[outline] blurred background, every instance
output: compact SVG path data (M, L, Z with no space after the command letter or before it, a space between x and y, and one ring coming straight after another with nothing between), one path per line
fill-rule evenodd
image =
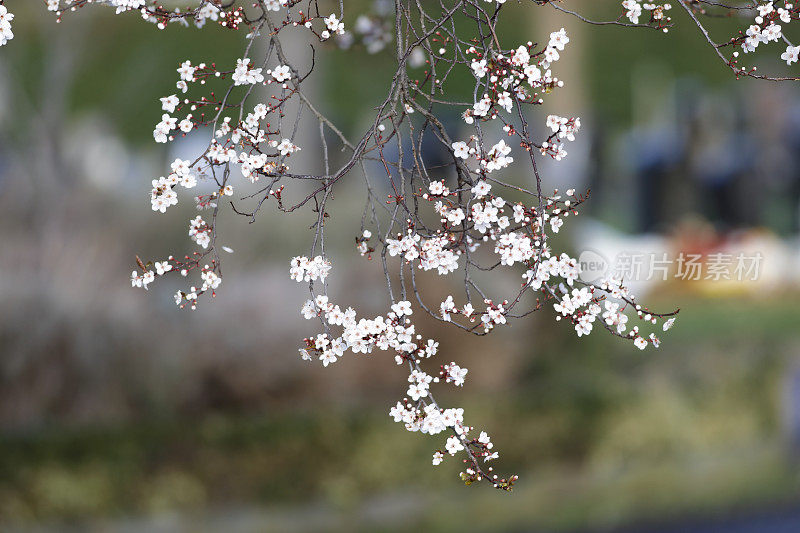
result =
M470 371L465 389L445 392L445 403L464 406L473 425L488 430L501 453L500 467L521 477L513 494L460 484L455 460L432 469L429 458L441 439L409 433L389 419L388 409L404 392L402 372L388 356L347 357L327 369L301 362L295 349L310 330L297 311L307 294L288 279L288 257L308 252L311 212L278 216L267 209L253 226L232 215L222 220L224 243L237 251L224 259L226 278L219 296L193 313L175 309L172 281L163 280L146 293L128 286L135 253L149 258L192 249L184 231L193 211L187 202L163 215L150 211L149 187L175 157L196 154L202 132L165 148L152 142L152 131L161 114L157 98L174 93L175 67L184 59L231 64L241 52L242 34L210 26L200 31L173 26L165 32L107 9L84 9L58 25L39 2L10 1L16 38L0 51L0 508L0 529L11 531L600 531L800 531L800 240L800 92L796 86L733 79L682 13L672 10L678 25L670 33L589 26L549 9L508 5L507 45L565 27L571 40L555 69L567 85L547 98L534 123L543 129L547 113L582 117L583 128L564 161L545 165L546 186L593 191L584 216L565 226L561 244L577 254L590 250L611 264L628 255L669 257L668 273L631 279L642 301L656 309L682 308L659 350L640 351L605 334L578 340L570 326L555 323L549 310L479 340L426 321L421 329L441 342L440 359L466 364ZM383 88L371 80L392 74L389 60L356 44L351 51L326 50L316 88L321 106L352 135L362 131ZM341 215L328 234L335 263L330 294L368 314L386 307L379 266L360 257L354 248L363 200L357 185L344 184L331 209ZM616 18L618 2L572 2L591 16ZM737 277L732 269L739 254L759 258L757 272ZM382 2L348 1L349 14L380 12ZM704 271L688 277L677 259L691 254ZM728 277L712 274L719 255L734 259ZM729 37L738 22L721 19L715 27Z

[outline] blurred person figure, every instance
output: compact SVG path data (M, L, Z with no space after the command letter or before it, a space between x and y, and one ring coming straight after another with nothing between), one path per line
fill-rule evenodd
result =
M658 109L635 109L633 114L646 117L637 120L638 125L631 130L628 141L636 184L637 230L644 233L652 233L673 222L681 210L686 210L685 202L681 195L684 191L681 181L685 176L685 168L689 147L695 135L696 123L696 103L699 90L693 80L662 81L666 95L662 100L669 102ZM640 96L638 108L650 106L653 99ZM639 90L650 95L649 87Z
M788 204L788 209L790 213L790 219L789 230L796 235L800 232L800 103L795 102L791 107L788 113L783 137L789 158L788 172L784 175L783 192L781 196Z
M761 222L757 194L749 182L753 180L757 151L755 138L746 126L745 117L735 98L727 94L707 95L699 109L697 134L690 144L690 170L698 188L699 212L722 232L757 225Z

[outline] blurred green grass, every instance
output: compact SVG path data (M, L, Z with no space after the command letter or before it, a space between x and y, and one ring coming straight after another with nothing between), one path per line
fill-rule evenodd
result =
M440 530L470 526L473 530L513 528L522 524L554 530L604 526L792 500L800 485L781 423L781 399L787 371L794 364L800 337L792 326L800 322L800 311L790 295L765 301L740 298L709 300L682 296L660 298L657 303L668 308L676 297L685 305L678 322L660 351L639 352L602 335L578 342L564 326L536 344L527 369L506 393L462 395L473 425L489 430L503 455L496 466L522 474L516 492L507 496L484 487L458 488L454 460L432 469L429 456L441 439L409 434L386 415L387 406L362 406L348 410L325 406L245 415L207 414L194 419L139 420L117 426L62 428L0 437L0 516L7 522L57 521L88 516L121 516L178 509L189 512L232 505L297 506L318 502L357 521L359 507L377 494L423 495L424 500L411 523L395 525Z

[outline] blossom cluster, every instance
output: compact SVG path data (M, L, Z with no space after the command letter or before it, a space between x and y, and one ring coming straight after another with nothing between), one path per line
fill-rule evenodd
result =
M775 9L772 2L758 6L754 24L750 25L747 29L740 45L745 54L753 52L763 43L778 42L783 39L782 26L777 22L789 23L792 19L792 5L788 3L789 9L783 7ZM797 61L797 48L789 44L781 57L788 64Z
M292 258L290 273L292 279L299 282L306 282L319 280L324 281L327 277L331 268L331 264L321 256L317 256L310 260L304 256L300 256Z
M800 55L800 46L796 46L792 41L789 32L791 23L800 19L800 6L794 0L768 0L749 3L734 7L721 2L712 2L708 0L699 0L695 3L679 2L689 14L719 58L736 74L737 78L744 76L775 81L800 79L796 76L776 76L759 73L757 66L742 65L743 57L740 53L750 57L758 50L764 48L771 43L779 43L786 46L780 54L780 59L789 65L797 62ZM712 39L712 32L700 18L701 14L709 16L711 20L722 15L744 20L743 27L733 36L719 42Z
M550 155L554 159L559 161L565 157L567 153L563 146L562 140L575 141L575 135L580 128L580 118L567 118L554 115L549 115L546 121L546 125L553 133L548 139L542 143L541 150L542 154Z
M14 18L14 14L9 12L4 4L0 1L0 46L6 45L14 36L12 30L11 23Z
M653 24L657 27L662 27L666 33L669 29L661 24L668 24L671 20L665 13L673 8L670 3L663 3L643 2L640 0L622 0L622 6L625 11L624 14L632 24L639 24L644 11L650 13L650 19L647 24Z
M221 283L221 277L216 273L214 268L206 264L199 268L199 259L186 256L184 261L179 260L172 256L168 258L162 261L149 262L145 264L137 259L141 271L133 270L130 279L132 287L143 288L147 290L150 283L154 282L156 278L164 275L174 270L180 272L181 276L186 277L191 270L198 269L202 283L200 287L192 286L186 291L177 291L174 296L175 301L178 306L188 306L192 309L196 309L198 296L210 291L214 293Z
M540 211L538 207L509 202L491 192L492 188L486 181L470 190L473 210L456 218L462 226L461 237L452 231L453 224L444 203L455 194L442 181L433 181L424 196L442 217L437 235L426 238L410 230L404 235L385 239L387 253L423 270L435 269L442 276L458 269L457 258L468 251L474 254L484 241L494 241L494 251L503 266L525 265L521 292L535 291L552 304L557 319L570 321L579 337L590 334L596 322L618 336L630 339L637 348L658 347L661 340L653 333L644 333L644 326L662 323L662 330L667 331L674 322L673 314L655 314L640 306L622 283L611 279L579 287L579 263L564 252L555 257L544 244L548 233L557 231L563 219L584 201L570 189L567 200L555 194ZM466 451L469 467L461 474L471 479L490 478L498 487L509 480L496 480L490 469L484 470L476 459L490 460L499 456L484 431L477 439L471 438L463 420L463 409L441 408L432 397L431 384L446 383L462 386L469 370L453 362L439 367L438 373L430 374L423 370L423 363L438 353L440 344L432 339L423 340L410 318L413 314L412 302L405 300L394 302L387 313L370 319L360 318L352 307L343 309L321 293L303 303L301 313L306 319L321 318L324 332L305 339L299 354L306 361L318 360L325 367L338 361L347 352L370 354L377 350L393 352L396 364L409 366L407 395L391 409L391 416L411 431L435 435L447 431L451 432L443 449L434 451L433 464L440 464L446 456ZM484 300L484 311L477 311L471 301L458 307L452 294L439 304L441 320L453 323L454 315L463 316L465 329L476 320L484 333L507 323L509 312L516 302ZM298 257L291 261L290 278L300 281L314 279L314 265L328 265L320 255L312 259ZM629 328L629 313L633 314L642 322ZM368 241L373 233L365 231L358 246ZM456 263L453 269L441 265L443 253L447 264ZM463 238L469 232L474 232L474 238Z
M744 53L752 53L762 44L767 44L771 42L784 42L788 45L780 57L788 65L797 62L800 54L800 46L794 46L784 34L784 29L782 25L787 25L800 17L800 7L789 1L784 2L782 6L775 6L779 2L768 1L757 6L753 24L748 27L740 40L740 47Z
M468 371L453 362L439 367L439 371L432 375L422 370L421 362L437 355L439 343L432 339L423 340L410 318L413 314L411 302L404 300L394 303L386 314L369 319L359 318L352 306L343 309L324 294L319 294L303 303L300 313L306 319L320 318L326 331L304 340L304 347L299 349L301 359L308 361L318 360L325 367L336 362L349 351L355 354L370 354L376 350L393 352L396 363L409 367L406 396L390 409L390 416L397 422L402 423L408 431L434 435L446 432L448 436L442 449L437 449L433 454L432 465L440 465L446 454L453 456L461 452L467 453L469 465L461 475L474 480L488 479L497 487L510 488L517 476L506 479L492 473L493 467L483 468L477 459L487 462L500 457L487 433L482 430L476 438L469 435L475 428L465 425L463 408L443 408L436 401L431 390L431 384L447 383L462 387ZM320 255L312 259L296 258L291 261L290 276L295 280L309 271L305 265L328 264ZM334 335L333 330L341 331Z
M130 285L145 289L164 275L196 276L174 295L177 306L195 309L202 294L214 296L222 281L220 251L233 252L219 240L217 213L227 208L253 222L266 204L285 214L305 208L314 237L311 250L290 260L290 279L307 284L312 297L302 305L301 315L319 322L321 330L305 339L300 356L328 368L349 354L387 352L407 371L403 397L390 408L391 417L410 431L441 436L441 445L431 456L434 466L459 453L465 465L460 477L467 483L482 480L509 490L517 476L498 477L486 463L499 456L488 434L466 425L463 409L440 406L433 397L439 386L462 387L471 373L455 361L437 365L430 360L448 348L422 335L410 317L425 313L442 324L481 336L542 310L583 337L602 329L642 350L660 345L659 334L673 326L677 312L657 313L641 305L619 278L582 281L579 262L566 251L554 249L554 238L588 198L572 189L545 194L538 159L562 160L581 127L580 117L548 115L544 124L529 122L530 109L565 84L553 72L571 39L564 28L521 44L505 45L497 24L508 3L504 0L468 0L453 3L375 2L371 11L345 16L343 2L326 4L317 0L258 0L246 3L199 0L185 10L142 0L45 0L45 6L59 18L89 4L110 6L118 13L136 14L162 31L173 25L202 27L210 22L244 34L242 57L222 65L211 58L190 58L177 63L170 86L154 110L153 140L162 145L186 136L208 136L204 151L188 159L176 159L150 185L150 207L161 214L189 198L200 213L189 220L188 238L195 251L155 261L137 260ZM372 119L359 138L351 138L312 102L304 85L331 44L391 55L396 68ZM370 260L378 256L385 273L387 310L369 319L329 301L327 282L332 263L324 251L324 233L339 216L329 201L341 182L355 176L367 192L355 243L357 254ZM741 7L711 0L676 0L713 49L736 74L767 78L737 64L737 58L771 42L788 44L781 58L788 64L797 62L800 51L786 36L786 26L800 17L800 7L788 0L755 2ZM599 24L669 30L671 3L621 0L617 19ZM730 40L715 44L699 19L713 10L731 11L753 23ZM297 134L307 120L318 126L320 151L310 155L324 171L301 170L297 160L312 148ZM0 0L0 46L12 39L11 14ZM445 160L430 164L423 132L446 151ZM436 298L416 284L429 275L446 290ZM302 34L310 46L289 50L286 31ZM537 1L528 4L569 13L586 22L596 22L562 8L560 2ZM468 84L468 98L449 96L452 84ZM456 128L441 118L446 108L463 119ZM295 56L308 54L303 67Z
M455 217L451 216L454 209L448 206L448 197L457 195L439 181L433 181L424 197L434 204L442 226L434 238L426 239L410 230L406 235L386 239L388 256L402 256L407 264L416 264L420 269L429 270L435 265L439 274L448 274L456 270L458 257L468 254L475 256L484 241L494 242L493 252L497 257L499 267L524 266L522 291L539 291L543 298L551 300L558 319L566 318L572 322L579 337L591 333L596 318L601 312L600 304L610 298L622 303L622 312L631 308L644 323L657 324L657 318L672 316L652 314L642 309L621 282L613 279L602 280L597 284L578 288L580 269L579 261L565 253L554 255L547 244L548 233L558 233L565 218L578 213L576 209L585 199L568 190L566 199L557 194L549 198L543 208L508 202L503 197L492 193L492 187L484 180L471 189L471 209L466 213L461 212ZM484 298L485 311L477 312L472 301L468 302L460 309L454 304L454 297L450 296L439 305L441 319L452 322L452 313L463 315L471 322L479 319L485 333L507 322L508 299L498 303ZM649 344L658 347L658 340L654 335L644 340L637 325L625 334L642 350ZM625 327L617 327L615 334L623 335ZM445 266L440 265L443 254L448 259ZM626 318L616 320L624 326ZM456 233L455 226L459 224L463 227Z
M565 30L561 29L551 33L548 43L543 49L536 51L532 42L520 46L508 53L494 52L488 56L473 46L466 50L466 54L473 57L469 67L477 80L487 78L487 91L473 105L462 114L466 124L472 124L477 117L484 120L496 118L499 110L512 111L515 101L530 103L541 103L540 91L545 91L555 86L563 86L563 82L553 75L550 69L551 65L560 59L560 53L570 41Z

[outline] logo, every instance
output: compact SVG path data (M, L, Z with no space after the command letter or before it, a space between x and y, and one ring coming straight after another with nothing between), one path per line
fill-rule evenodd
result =
M590 248L581 252L578 260L580 267L580 279L587 283L592 283L606 277L609 273L610 264L607 258L599 252Z

